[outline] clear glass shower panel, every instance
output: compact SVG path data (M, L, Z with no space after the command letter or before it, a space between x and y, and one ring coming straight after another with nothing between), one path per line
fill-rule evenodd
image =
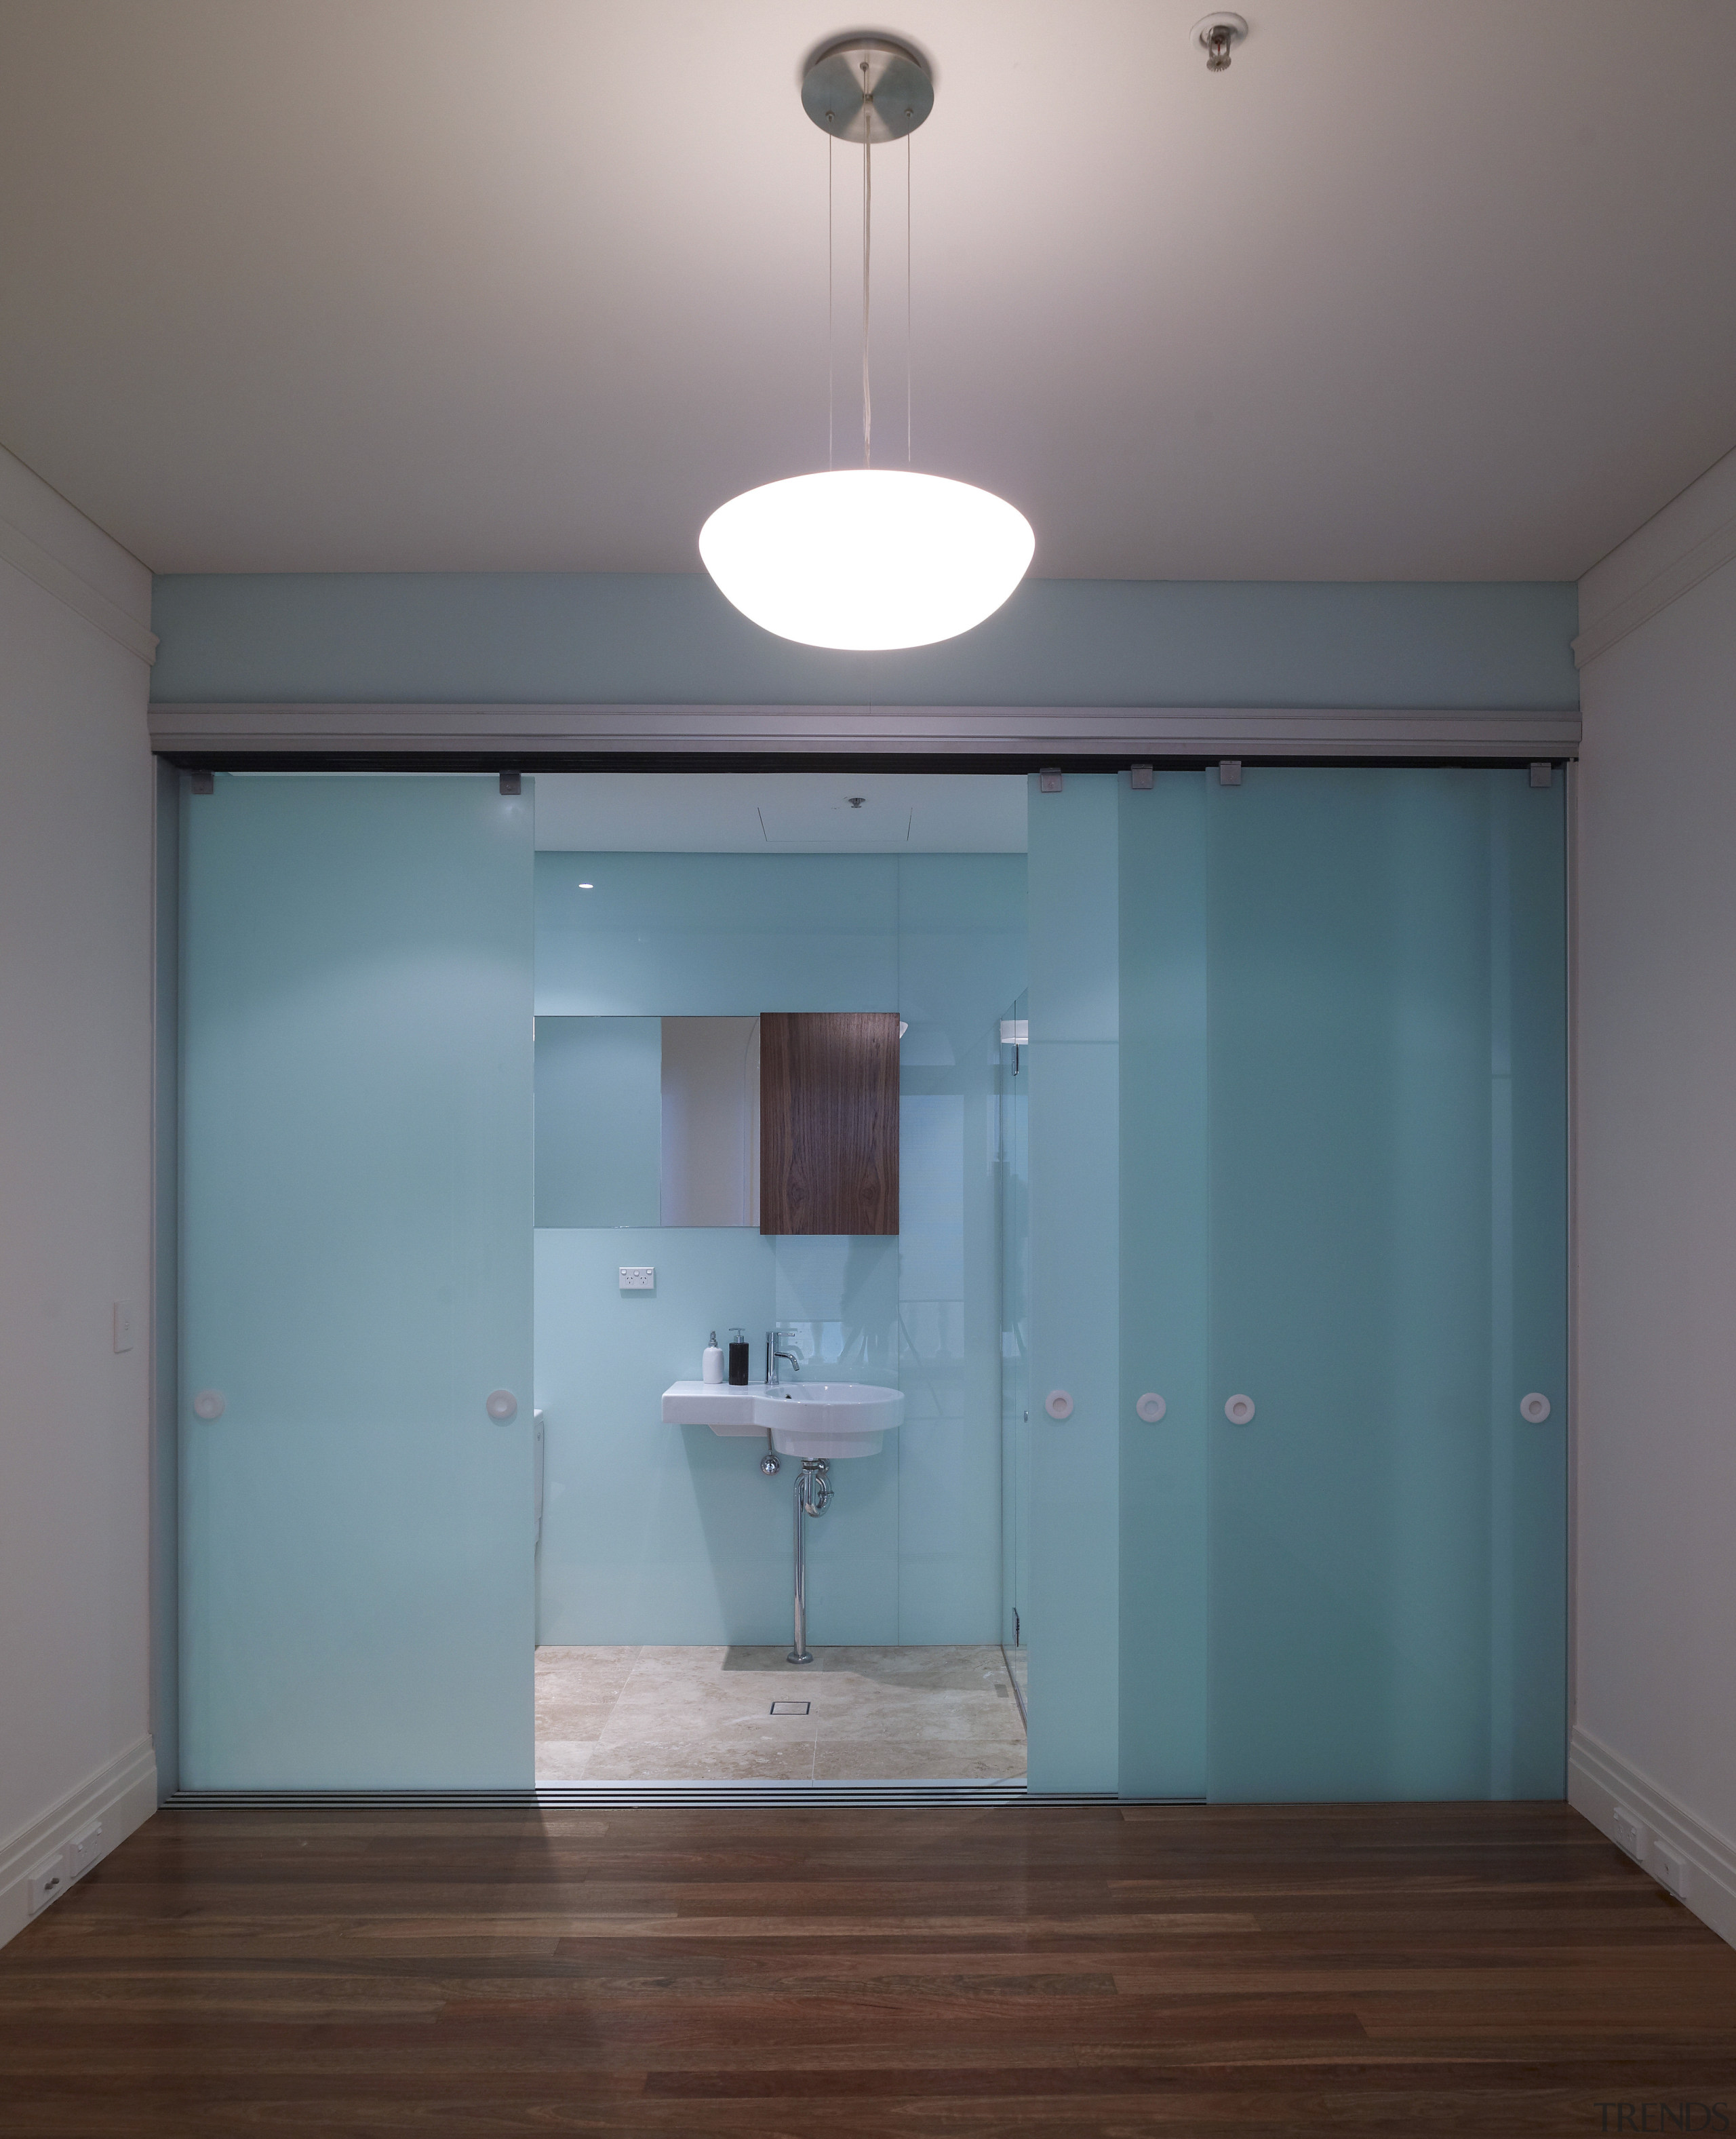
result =
M1210 1271L1209 1787L1214 1799L1252 1800L1560 1796L1563 1789L1565 1672L1565 989L1562 778L1533 790L1525 771L1249 769L1240 788L1208 781ZM1546 1421L1521 1416L1532 1393L1548 1397Z
M493 776L217 776L212 795L183 797L181 1379L182 1779L193 1789L528 1786L533 1764L531 796L503 797Z
M1024 1074L1028 1045L1028 996L1022 993L1001 1020L997 1088L1001 1380L1001 1481L1003 1531L1002 1640L1024 1700L1025 1680L1022 1652L1027 1636L1025 1582L1029 1555L1030 1443L1029 1353L1029 1319L1028 1078Z

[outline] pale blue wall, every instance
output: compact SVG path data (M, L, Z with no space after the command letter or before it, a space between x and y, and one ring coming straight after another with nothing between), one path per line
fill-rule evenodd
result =
M746 1326L758 1378L765 1330L776 1319L835 1378L897 1383L907 1393L907 1421L883 1455L837 1466L838 1498L810 1534L810 1638L825 1642L991 1642L998 1638L1000 1591L999 1337L992 1104L1000 1018L1024 984L1025 865L1023 855L867 857L544 854L537 857L536 1008L542 1017L751 1015L767 1009L895 1009L909 1023L902 1052L900 1237L765 1240L753 1229L546 1228L536 1238L536 1400L545 1413L546 1471L538 1639L546 1643L776 1642L789 1636L792 1469L768 1482L758 1472L759 1443L660 1423L660 1393L673 1379L695 1378L709 1330ZM622 1295L616 1272L623 1262L656 1267L653 1294Z
M946 644L905 653L849 655L794 646L752 626L697 572L686 575L214 575L159 577L153 585L153 627L161 640L152 684L157 701L500 701L506 702L1266 705L1572 710L1579 702L1570 641L1578 625L1572 584L1246 583L1031 580L979 629Z
M765 1011L889 1011L899 1006L899 869L914 865L895 857L540 853L537 859L536 983L538 1015L575 1016L752 1016Z

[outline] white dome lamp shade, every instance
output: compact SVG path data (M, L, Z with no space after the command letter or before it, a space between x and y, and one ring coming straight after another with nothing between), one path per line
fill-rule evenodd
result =
M698 546L706 568L725 596L754 622L783 638L829 649L880 650L928 645L967 631L1001 606L1024 575L1034 551L1030 523L1013 507L985 490L937 476L893 469L863 468L809 474L770 483L738 496L713 512L701 531Z
M907 137L926 119L933 100L932 79L919 54L891 39L857 36L824 47L809 62L801 91L807 114L833 138L862 142L863 154L863 467L797 476L745 492L714 511L699 532L699 551L707 572L730 602L762 629L797 643L838 650L878 651L934 644L971 629L1004 604L1025 574L1034 554L1034 533L1022 512L991 492L961 482L914 471L870 466L872 423L868 355L873 144Z

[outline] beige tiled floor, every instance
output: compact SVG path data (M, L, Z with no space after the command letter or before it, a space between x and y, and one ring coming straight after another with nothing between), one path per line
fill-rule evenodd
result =
M538 1780L955 1779L1021 1779L1025 1772L1025 1731L999 1647L816 1647L814 1664L791 1667L780 1647L540 1647L536 1655ZM773 1702L808 1702L806 1714L773 1714Z

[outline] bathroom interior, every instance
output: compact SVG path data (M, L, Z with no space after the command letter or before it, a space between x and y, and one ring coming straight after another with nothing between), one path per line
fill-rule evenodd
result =
M1024 981L1025 780L1021 776L831 774L542 776L535 781L535 1378L538 1451L536 1771L538 1782L1023 1780L1026 1745L1018 1553L1026 1275L1017 1031ZM779 1030L815 1021L834 1051L822 1070L834 1104L857 1105L852 1055L870 1048L862 1148L821 1139L830 1182L795 1155L800 1207L762 1212L762 1092L787 1089L762 1055L762 1019ZM860 1393L864 1430L794 1433L751 1422L771 1398L785 1417L831 1392ZM873 1178L863 1208L824 1208L826 1193ZM671 814L700 828L688 851L669 850Z
M1565 1739L1566 959L1563 778L1531 766L1142 766L1055 769L169 774L163 823L175 875L178 1177L179 1760L187 1791L863 1794L1227 1800L1560 1795Z
M235 772L182 795L182 1373L181 1698L188 1771L203 1786L970 1784L1022 1785L1026 1769L1021 1488L1028 1489L1026 1140L1020 1080L1025 971L1027 781L1023 774L619 772L472 777ZM384 1358L359 1302L381 1300L420 1340ZM732 1414L777 1401L777 1434ZM761 1077L776 1077L771 1135L764 1134ZM782 1202L762 1211L762 1156Z

